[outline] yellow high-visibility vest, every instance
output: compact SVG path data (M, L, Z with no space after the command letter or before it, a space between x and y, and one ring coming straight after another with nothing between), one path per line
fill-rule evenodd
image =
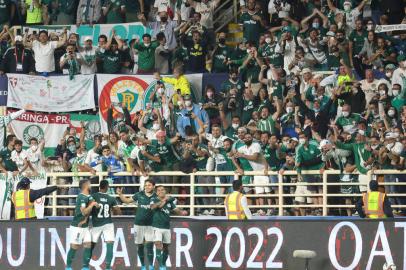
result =
M15 210L15 218L16 220L25 219L35 218L36 216L34 205L35 204L30 202L29 194L30 190L21 190L14 192L12 196L12 200L14 204Z
M247 218L242 207L241 203L241 199L243 196L243 194L237 191L235 191L232 193L227 195L224 203L227 210L227 216L229 220L243 220Z
M363 195L364 211L367 217L373 219L382 218L386 218L386 215L384 214L383 207L385 197L385 193L380 192L376 191L371 191L373 192L367 192L369 193Z
M35 6L33 2L35 0L25 0L26 6L27 7L26 12L26 23L28 24L32 24L41 23L42 21L42 9ZM41 0L39 0L38 1L41 5Z

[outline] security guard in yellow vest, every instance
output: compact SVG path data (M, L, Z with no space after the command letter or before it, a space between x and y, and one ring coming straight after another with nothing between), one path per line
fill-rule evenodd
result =
M229 220L238 220L251 219L252 217L251 213L247 205L247 201L246 197L242 194L243 189L242 182L241 180L237 180L233 181L233 189L234 191L230 194L227 195L224 203L225 205L226 210L226 214Z
M17 191L12 194L12 201L14 205L15 211L15 220L29 219L33 219L37 217L36 216L34 205L35 200L45 195L47 195L57 190L57 186L52 186L37 190L31 190L30 187L31 180L25 177L20 180L20 181L17 185Z
M370 192L364 193L362 198L357 202L356 207L360 217L364 218L366 217L372 219L382 218L393 217L393 213L390 202L387 197L386 194L378 191L378 183L374 180L369 182Z

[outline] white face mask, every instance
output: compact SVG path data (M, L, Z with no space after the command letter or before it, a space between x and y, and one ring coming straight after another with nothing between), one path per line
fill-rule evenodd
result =
M272 39L268 37L268 38L265 39L265 41L268 45L269 44L272 42Z
M190 107L192 104L193 103L189 100L187 100L183 103L185 103L185 106Z
M36 145L31 145L30 149L31 149L32 152L36 152L36 151L38 148L38 146Z
M386 147L388 151L389 149L389 152L394 145L394 143L389 143L389 145L388 143Z
M371 145L371 147L374 151L375 150L377 149L379 145Z
M394 96L398 96L399 94L399 90L392 90L393 97Z
M101 142L101 146L105 146L109 144L108 143L106 140L104 140Z
M178 107L182 107L183 105L182 101L178 101L177 103Z
M144 43L144 46L148 48L150 45L150 43Z
M358 89L357 88L353 88L352 91L353 94L357 94L358 93Z
M232 126L233 129L238 129L239 125L240 124L233 123Z
M142 146L139 146L140 151L145 151L145 149L146 149L144 145L140 145Z
M349 116L349 112L347 111L343 111L342 114L344 117L348 117Z
M350 5L344 5L344 9L346 12L350 11L351 7Z
M343 23L342 22L338 22L337 25L338 28L340 29L343 25Z
M293 108L291 107L287 107L286 109L287 113L292 113L293 112Z
M365 135L365 131L363 130L358 130L358 133L363 136Z
M393 110L389 110L388 113L389 116L392 117L395 115L395 111Z
M153 130L159 130L160 128L160 124L158 123L154 123L152 127Z
M306 139L300 138L299 139L299 144L304 145L306 143Z
M164 88L160 87L160 89L159 87L157 91L159 95L162 95L164 92Z
M385 73L386 77L391 78L392 76L392 72L387 72Z
M317 22L313 23L312 22L312 27L317 29L318 27L319 29L319 23Z
M367 31L371 31L373 27L373 25L367 25Z
M384 96L386 94L385 90L380 90L379 92L380 96Z

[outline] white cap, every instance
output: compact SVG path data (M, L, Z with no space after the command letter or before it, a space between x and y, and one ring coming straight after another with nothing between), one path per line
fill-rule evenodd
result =
M20 35L16 35L14 41L17 42L22 42L23 41L23 37Z
M291 141L299 142L299 140L295 137L290 138Z
M331 144L329 140L325 139L324 139L320 142L319 149L322 149L324 146L329 145Z
M303 68L302 71L302 75L306 73L311 73L312 72L310 68Z
M396 134L392 132L389 132L385 134L385 139L396 139L398 137L397 134Z
M352 2L349 0L345 0L347 1L344 1L343 5L348 5L352 6Z
M85 36L84 39L84 41L90 41L88 40L93 41L92 37L90 36Z

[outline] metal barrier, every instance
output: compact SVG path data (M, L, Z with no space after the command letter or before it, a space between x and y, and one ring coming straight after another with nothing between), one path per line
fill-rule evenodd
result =
M331 204L328 198L359 198L361 193L344 194L340 193L329 193L329 187L338 186L362 186L357 182L345 183L328 181L328 176L331 175L343 174L337 170L324 170L321 175L320 171L315 170L313 171L304 171L301 175L316 175L321 176L321 182L314 183L298 182L283 182L283 176L297 176L297 171L285 171L282 175L277 172L269 172L268 175L278 175L278 182L261 185L255 184L244 185L244 187L250 188L261 187L276 187L278 191L271 194L247 194L247 199L256 199L260 198L277 199L278 204L254 205L248 205L252 210L259 209L276 209L279 216L284 216L284 210L291 209L321 209L323 217L329 214L329 209L338 208L350 209L354 208L354 204ZM199 176L211 176L215 177L224 176L234 176L234 180L240 176L234 172L221 172L217 171L207 172L199 172L187 174L178 171L150 172L149 177L153 178L159 176L183 176L182 183L170 184L163 184L164 186L173 187L188 187L189 193L185 194L172 194L172 196L190 202L180 206L189 210L190 216L196 216L196 209L217 209L224 210L223 200L226 195L218 192L211 194L198 194L195 189L204 187L217 188L230 188L232 184L206 183L199 183ZM74 195L60 195L55 192L47 197L52 200L44 207L52 210L52 216L57 216L57 209L73 209L73 205L61 204L61 199L65 199L77 197ZM82 177L98 177L99 182L108 176L106 172L102 172L95 175L88 173L48 173L47 176L50 180L50 185L57 185L57 178ZM310 193L284 192L284 188L294 187L295 188L299 186L315 186L321 188L322 193ZM287 203L286 199L298 197L322 198L322 204L297 204ZM406 174L406 171L390 170L378 170L374 171L369 171L367 175L371 179L372 175ZM217 198L221 203L209 205L203 205L196 202L199 198ZM406 182L385 182L379 184L382 186L406 186ZM140 187L139 183L135 184L111 184L113 188L121 186L130 187ZM243 175L252 176L263 176L264 172L253 171L247 172ZM405 197L406 194L400 193L387 194L390 197ZM113 176L136 176L129 173L117 173ZM406 204L400 204L393 207L400 209L406 208ZM58 185L58 187L65 188L73 187L73 185ZM120 207L135 207L135 205L123 205ZM185 181L188 177L190 181ZM91 186L98 186L94 184Z

